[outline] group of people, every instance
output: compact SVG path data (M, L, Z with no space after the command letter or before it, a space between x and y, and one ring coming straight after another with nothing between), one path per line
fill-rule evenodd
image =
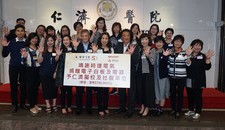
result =
M82 95L86 94L86 110L88 114L92 114L92 104L93 92L97 93L98 116L102 118L109 114L108 104L109 98L109 94L118 92L119 100L119 107L114 114L123 114L130 119L135 112L136 105L140 106L139 116L144 118L150 115L155 116L159 116L163 114L163 108L165 104L165 99L170 97L172 110L169 115L179 119L181 115L183 102L183 92L185 86L187 91L189 111L185 113L185 116L191 116L195 119L199 119L202 109L202 92L204 87L206 87L206 76L205 71L211 69L211 58L214 54L213 49L202 54L203 45L203 41L195 38L187 49L183 49L184 39L184 35L177 35L173 37L174 31L172 28L167 28L164 32L159 30L158 24L152 24L148 33L143 33L137 23L132 24L130 29L122 29L120 22L113 23L112 28L112 33L111 37L107 31L105 19L100 16L96 21L91 30L83 29L83 24L79 22L75 22L73 26L77 34L71 35L70 28L66 25L62 26L58 35L55 28L50 25L46 27L43 25L39 25L35 32L27 33L25 30L25 20L18 17L15 29L10 30L4 26L3 31L4 37L0 39L1 44L3 45L2 56L7 57L10 53L9 74L12 104L12 112L17 112L19 108L24 109L29 109L31 113L37 114L41 109L38 105L37 99L39 86L42 86L43 97L46 103L46 112L50 113L58 111L56 103L58 92L60 87L61 107L62 114L72 113L72 87L63 85L63 79L66 53L89 53L126 54L131 55L131 67L130 84L129 89L121 88L114 88L109 93L109 88L100 87L94 88L86 86L80 87L76 86L76 114L79 115L83 112L83 104ZM20 106L18 106L18 85L20 88ZM29 107L25 105L27 97L28 99Z

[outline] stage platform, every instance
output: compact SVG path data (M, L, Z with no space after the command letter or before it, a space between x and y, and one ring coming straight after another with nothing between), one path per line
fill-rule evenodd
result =
M114 114L114 110L110 109L110 114L103 119L99 119L97 113L96 109L93 110L93 114L91 115L86 114L85 111L79 116L75 114L64 115L59 111L55 113L47 114L44 110L44 106L42 111L36 115L32 115L28 110L20 110L16 113L11 113L11 105L0 105L0 130L225 130L225 111L203 111L200 120L194 120L190 118L182 116L180 119L174 119L174 117L168 116L169 111L165 111L161 117L150 117L142 118L138 117L136 112L132 118L128 119L123 116L125 115L118 115Z

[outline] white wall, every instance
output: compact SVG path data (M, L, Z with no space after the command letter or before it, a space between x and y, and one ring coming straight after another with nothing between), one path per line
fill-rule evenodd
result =
M111 33L111 24L117 21L121 23L123 28L130 28L130 24L128 24L127 19L124 19L127 10L133 10L135 15L134 22L139 24L142 30L148 30L151 24L150 21L150 12L157 10L160 14L161 22L159 23L160 29L164 30L168 27L174 28L175 34L182 34L185 36L185 40L184 49L188 46L193 39L197 38L202 39L204 43L204 47L203 52L210 49L218 50L219 46L219 42L217 38L218 34L218 31L214 23L217 22L219 10L217 9L220 5L220 0L175 0L138 0L140 1L132 0L113 0L117 5L118 12L115 18L107 22L107 27L109 32ZM22 17L26 19L26 26L27 30L31 31L35 31L37 25L42 24L46 25L52 24L58 31L61 26L65 24L69 26L73 31L73 23L77 20L76 11L84 9L88 12L86 16L90 18L84 26L84 28L90 29L91 25L96 23L95 22L98 17L97 12L97 5L100 0L64 0L63 2L60 0L15 0L3 0L3 18L5 22L5 26L9 26L11 29L15 25L15 21L17 17ZM212 60L212 66L211 70L207 72L207 87L216 87L217 81L217 62L219 62L214 59L219 59L217 54ZM58 21L55 23L52 22L51 15L54 11L58 11L62 13L62 21ZM8 73L7 68L8 60L4 61L5 66L5 70L4 74L6 78ZM5 79L5 82L8 82L8 79Z

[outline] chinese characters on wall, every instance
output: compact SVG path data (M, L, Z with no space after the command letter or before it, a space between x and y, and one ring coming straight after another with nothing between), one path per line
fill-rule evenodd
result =
M91 18L87 17L87 11L84 9L81 11L78 10L76 14L77 18L78 16L77 21L86 24L86 20ZM150 23L156 22L158 22L156 23L161 22L161 18L159 18L160 13L159 12L155 10L156 11L151 11L150 14ZM126 13L126 17L125 15L124 19L128 19L128 23L131 23L132 25L133 21L134 16L135 18L134 11L132 10L127 10ZM52 15L51 16L52 20L53 18L53 23L57 23L55 22L60 21L62 20L62 13L58 12L59 11L54 11Z

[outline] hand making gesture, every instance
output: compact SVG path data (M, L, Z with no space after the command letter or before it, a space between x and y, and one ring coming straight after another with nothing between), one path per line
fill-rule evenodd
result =
M97 52L98 48L98 45L94 43L92 43L91 46L91 48L93 52Z
M9 45L9 41L8 43L7 40L3 38L0 37L0 43L4 46L8 46Z

